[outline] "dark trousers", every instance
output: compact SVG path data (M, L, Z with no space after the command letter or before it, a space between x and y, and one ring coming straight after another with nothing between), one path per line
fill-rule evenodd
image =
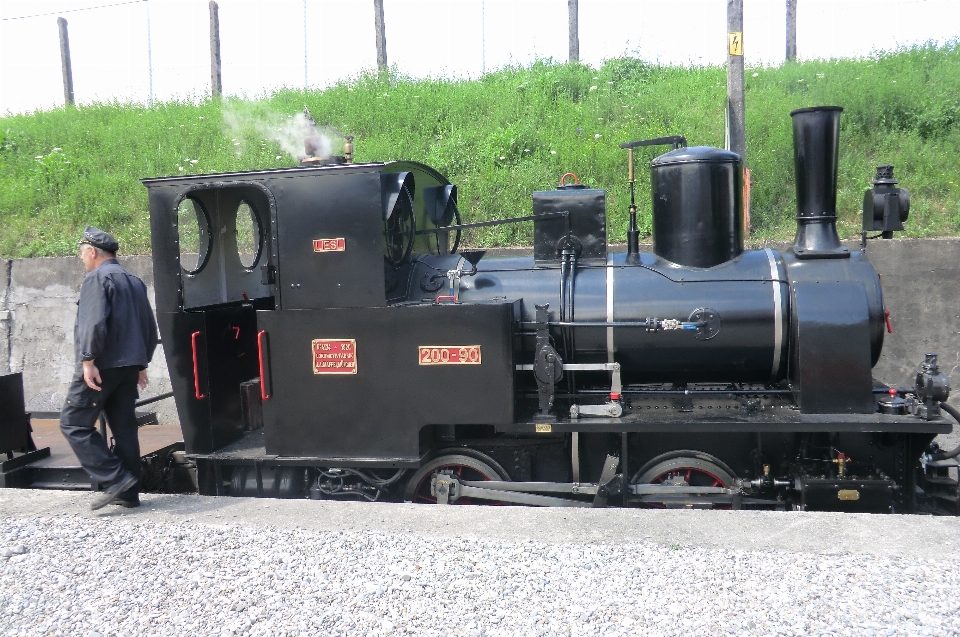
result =
M73 382L70 387L60 417L60 427L83 468L95 482L106 485L116 482L127 471L139 479L141 475L141 464L137 422L135 412L135 403L139 395L137 385L140 368L135 366L99 370L102 382L99 392L88 387L82 378ZM101 411L105 414L115 445L112 452L96 427ZM124 499L137 497L138 487L134 487L123 494Z

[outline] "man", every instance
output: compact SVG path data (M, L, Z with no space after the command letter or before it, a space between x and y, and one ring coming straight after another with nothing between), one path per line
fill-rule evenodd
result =
M146 370L158 342L156 323L147 296L146 287L140 279L120 266L116 258L118 243L110 234L88 225L80 242L80 258L87 272L82 284L75 329L76 369L61 415L60 427L85 471L104 489L90 505L94 511L113 502L128 507L139 507L138 482L141 474L140 453L135 407L139 389L143 389L148 381ZM102 410L105 414L116 445L112 451L95 427Z

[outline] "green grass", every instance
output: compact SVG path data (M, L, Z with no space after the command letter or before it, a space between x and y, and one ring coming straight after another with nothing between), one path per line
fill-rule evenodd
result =
M399 77L360 76L323 91L283 90L248 103L164 103L152 108L128 104L99 104L0 118L0 255L21 257L73 254L81 228L89 222L115 233L125 254L150 252L146 189L137 180L142 177L271 168L295 164L276 142L264 138L262 121L272 128L308 105L316 118L356 136L356 161L410 159L433 165L457 184L466 222L530 214L532 190L553 188L563 172L575 172L583 183L607 189L611 241L624 242L627 220L626 152L616 146L621 142L683 133L692 145L723 145L725 72L718 67L685 68L653 66L632 58L609 59L601 68L541 61L526 68L503 69L475 81L418 80ZM859 229L861 200L878 163L893 163L902 186L912 190L912 209L906 233L910 237L960 234L960 47L953 43L943 47L923 46L861 60L814 61L746 72L747 160L753 175L752 216L754 239L786 239L794 234L794 190L790 109L818 105L842 105L838 203L841 236L853 236ZM529 244L530 223L477 230L467 238L472 245L490 246ZM650 192L646 164L664 148L639 151L637 193L642 231L649 233ZM241 116L233 129L225 122L224 110Z

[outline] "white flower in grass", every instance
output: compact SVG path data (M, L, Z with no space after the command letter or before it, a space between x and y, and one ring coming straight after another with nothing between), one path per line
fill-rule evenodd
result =
M500 155L499 160L502 161L506 160L506 157L505 156L501 156Z
M614 86L614 82L612 81L608 81L607 84L612 86L613 84Z
M179 172L184 172L185 168L183 166L179 166L179 164L177 168Z
M190 160L189 164L196 165L198 162L198 160L194 159L195 160Z
M598 87L595 85L590 87L589 86L589 91L593 91L597 90Z
M62 151L62 148L58 147L54 147L51 152L57 152Z
M41 160L45 157L43 155L39 155L34 157L37 160Z
M204 116L199 116L198 118L199 120L203 120L205 119Z
M594 137L594 139L599 139L603 136L600 134L595 134Z
M282 158L282 156L276 156L275 160L280 161Z
M550 153L551 155L555 155L558 153L554 150L551 150Z
M752 77L758 77L759 75L759 73L758 72L754 72L752 75Z

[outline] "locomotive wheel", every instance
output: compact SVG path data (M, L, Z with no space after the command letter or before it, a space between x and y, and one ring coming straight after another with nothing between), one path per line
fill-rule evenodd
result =
M669 480L679 479L691 486L718 487L727 487L735 484L736 478L732 470L716 457L696 450L677 450L657 456L643 466L631 479L631 484L661 484ZM651 504L655 508L664 508L664 504ZM720 508L730 508L728 505Z
M432 475L440 470L451 471L453 475L461 479L471 481L510 481L509 475L493 458L474 450L462 448L440 450L415 473L408 482L404 491L404 502L436 504L436 499L430 492ZM455 504L502 504L494 501L475 501L470 498L463 497L458 499Z

